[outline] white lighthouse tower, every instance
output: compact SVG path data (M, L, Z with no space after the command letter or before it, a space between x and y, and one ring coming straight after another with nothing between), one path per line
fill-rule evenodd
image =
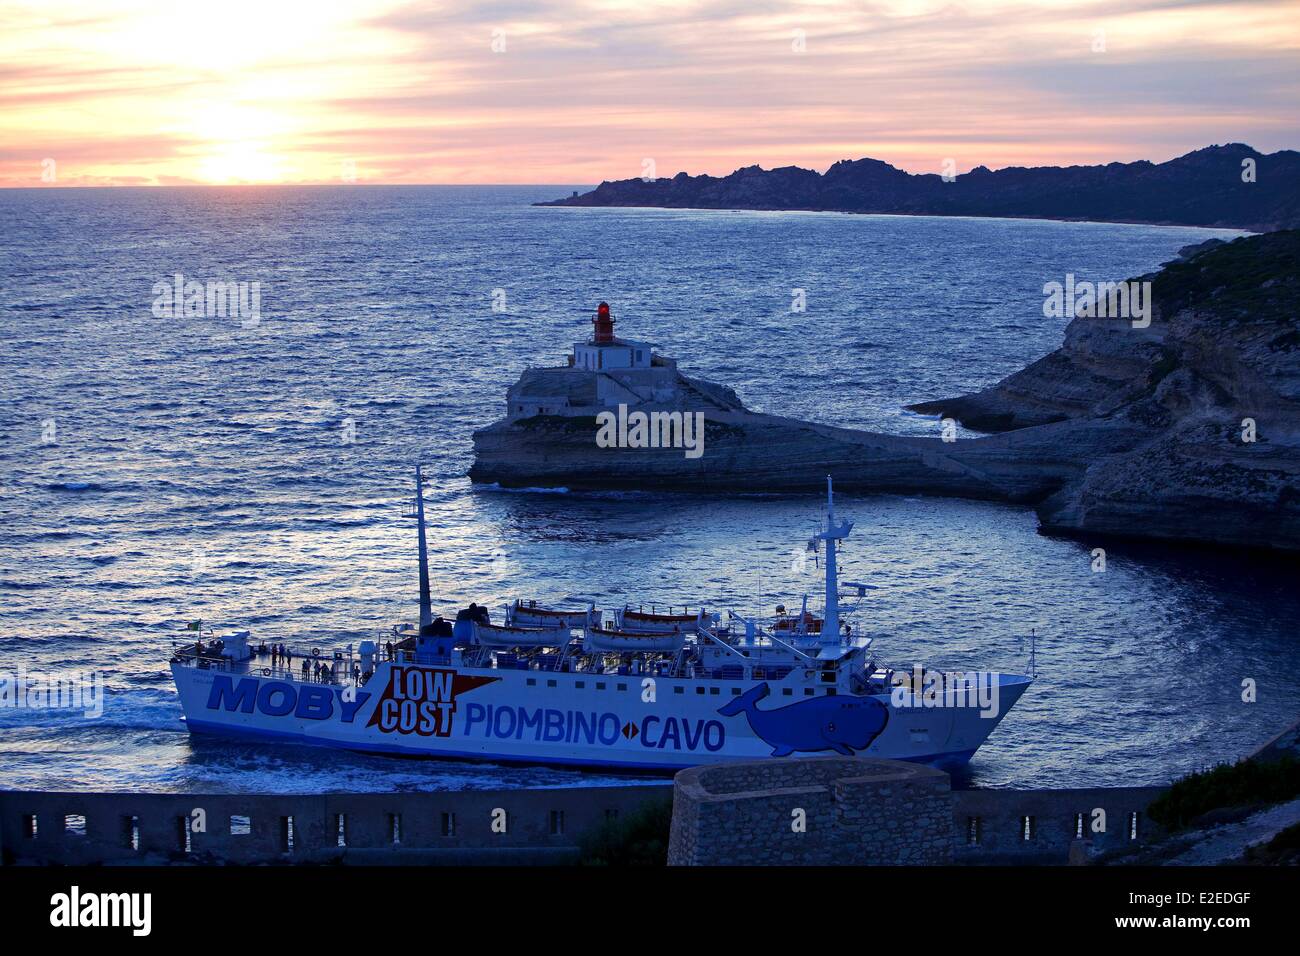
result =
M594 332L591 340L574 344L572 367L590 371L599 371L629 369L649 369L652 363L652 344L616 338L613 331L614 320L608 304L602 301L593 320Z
M588 416L624 404L630 407L682 408L686 399L679 385L676 360L654 352L654 343L615 337L614 320L608 303L601 302L592 318L593 334L589 340L574 343L566 365L558 368L528 368L507 393L507 420L517 420L540 416Z

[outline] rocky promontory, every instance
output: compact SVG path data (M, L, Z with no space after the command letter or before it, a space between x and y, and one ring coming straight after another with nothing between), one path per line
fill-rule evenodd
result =
M680 173L670 178L607 180L588 193L536 204L556 206L616 206L721 209L835 211L855 213L1023 218L1147 223L1236 228L1259 232L1300 227L1300 153L1288 149L1265 155L1242 143L1206 147L1162 163L1144 161L1068 167L1008 167L994 171L980 165L961 175L910 174L877 159L842 160L823 173L792 166L766 170L756 166L743 167L724 177Z
M1300 550L1300 321L1300 231L1286 231L1194 247L1150 277L1153 309L1147 326L1127 318L1075 317L1061 348L983 392L913 406L915 411L961 421L986 436L949 441L872 433L750 412L730 389L681 374L671 360L654 355L653 367L641 370L529 369L510 392L507 418L476 432L472 480L509 486L783 492L819 491L828 473L842 490L942 495L1023 502L1036 506L1045 530ZM676 447L600 447L598 415L619 404L632 411L699 413L704 429L703 454L692 459Z
M1300 548L1300 319L1300 231L1286 231L1189 249L1151 277L1155 313L1148 328L1135 328L1127 319L1076 317L1067 328L1063 347L983 392L912 406L915 411L952 416L976 430L1043 435L1061 452L1072 455L1084 468L1039 504L1039 513L1045 529L1187 540L1293 549ZM1077 441L1080 427L1125 435L1122 449L1104 452Z

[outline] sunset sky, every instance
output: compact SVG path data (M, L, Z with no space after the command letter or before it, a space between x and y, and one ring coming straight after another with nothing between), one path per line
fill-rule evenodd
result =
M52 185L322 182L401 183L590 183L642 175L649 158L657 175L723 173L747 164L824 168L838 159L873 156L915 172L937 172L949 156L959 168L1166 159L1211 143L1244 141L1266 152L1300 146L1300 0L644 0L497 0L483 3L247 0L0 1L0 186Z

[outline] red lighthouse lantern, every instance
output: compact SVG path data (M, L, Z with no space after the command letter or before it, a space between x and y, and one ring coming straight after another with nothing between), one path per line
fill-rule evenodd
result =
M613 320L609 305L605 302L601 302L593 319L594 330L593 343L609 343L614 341L613 326Z

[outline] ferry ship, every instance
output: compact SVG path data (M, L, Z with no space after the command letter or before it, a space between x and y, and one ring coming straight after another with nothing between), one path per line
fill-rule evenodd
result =
M254 644L247 630L219 638L197 625L198 639L174 643L170 665L189 730L397 755L669 773L691 766L728 760L829 753L905 759L951 770L966 764L1031 682L1030 676L976 671L949 673L890 667L877 658L872 639L853 629L846 599L862 598L870 585L839 582L836 545L850 534L852 523L837 521L829 477L825 523L808 546L824 553L825 601L820 618L809 609L806 594L797 615L781 609L771 623L688 608L551 608L520 599L495 624L488 609L472 604L447 618L433 616L421 476L417 466L414 511L418 526L419 622L342 649Z

